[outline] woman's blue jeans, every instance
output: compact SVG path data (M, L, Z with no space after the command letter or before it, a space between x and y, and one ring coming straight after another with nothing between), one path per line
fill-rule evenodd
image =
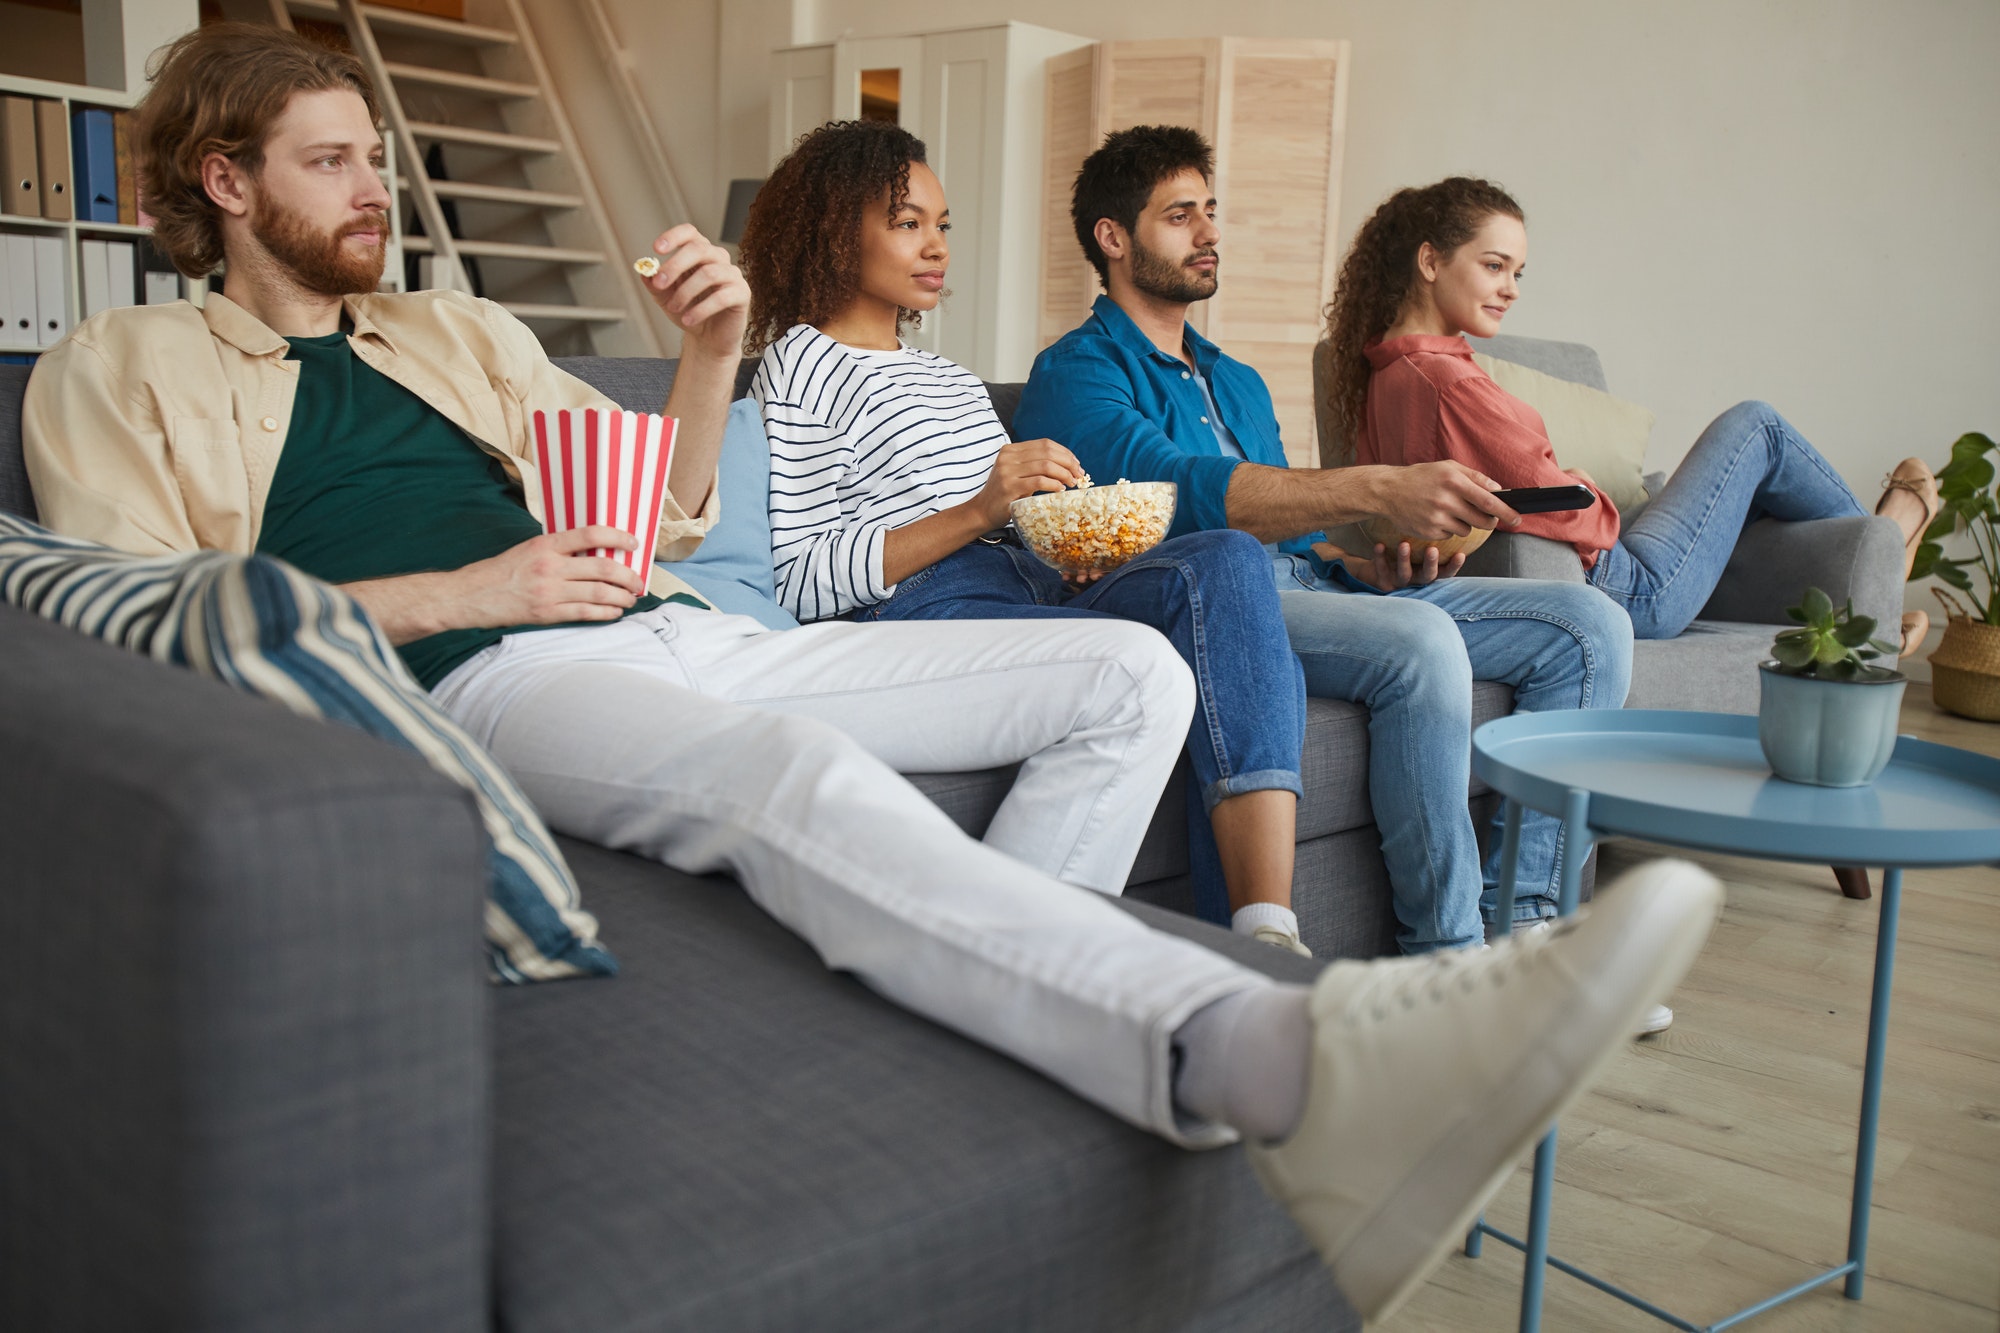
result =
M1303 794L1299 773L1304 733L1304 682L1299 660L1291 650L1265 547L1244 532L1222 530L1199 532L1164 542L1073 595L1057 574L1019 546L977 541L899 583L889 599L859 613L855 620L1008 619L1114 616L1150 625L1166 636L1194 672L1198 695L1187 747L1194 778L1188 789L1190 870L1199 914L1225 924L1231 911L1208 813L1219 800L1246 792L1276 789Z
M1600 555L1588 581L1628 610L1637 639L1671 638L1683 632L1710 599L1746 524L1764 516L1789 521L1865 515L1867 511L1826 459L1767 403L1751 401L1731 407L1708 426L1662 490L1622 531L1618 542Z

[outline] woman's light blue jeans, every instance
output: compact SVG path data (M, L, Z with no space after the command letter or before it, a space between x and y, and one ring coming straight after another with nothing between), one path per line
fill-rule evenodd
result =
M1057 573L1015 544L975 542L899 583L889 599L857 614L854 620L1011 619L1112 616L1148 624L1166 636L1194 673L1198 697L1187 746L1194 779L1188 790L1190 872L1199 914L1226 925L1230 918L1229 900L1207 812L1221 799L1251 791L1277 789L1302 794L1299 772L1304 733L1304 681L1298 659L1290 647L1265 548L1246 533L1225 530L1194 533L1162 543L1073 595Z
M1671 638L1683 632L1710 599L1746 524L1764 516L1789 521L1865 515L1867 511L1826 459L1767 403L1751 401L1731 407L1707 427L1662 490L1622 531L1618 542L1599 556L1588 581L1628 610L1636 638Z
M1501 840L1495 815L1484 865L1467 807L1474 679L1512 685L1517 711L1622 707L1630 682L1632 633L1627 615L1607 597L1582 584L1509 579L1450 578L1384 595L1335 572L1320 575L1306 558L1280 555L1273 559L1287 626L1311 695L1352 701L1368 708L1369 796L1391 885L1400 947L1409 953L1478 944L1495 913ZM1528 813L1522 823L1514 915L1518 923L1556 914L1561 824L1552 816Z

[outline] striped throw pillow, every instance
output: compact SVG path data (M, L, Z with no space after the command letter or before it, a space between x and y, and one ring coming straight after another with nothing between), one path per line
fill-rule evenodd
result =
M308 716L349 726L413 751L474 794L489 838L491 878L484 928L493 978L508 984L615 973L616 961L598 941L596 920L581 909L576 881L539 816L492 758L433 704L362 609L345 594L268 557L218 553L141 558L56 534L0 511L0 600L135 652L190 669Z

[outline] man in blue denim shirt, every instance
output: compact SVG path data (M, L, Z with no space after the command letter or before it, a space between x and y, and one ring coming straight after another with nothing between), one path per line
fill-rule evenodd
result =
M1313 694L1358 702L1370 709L1370 788L1406 951L1477 944L1497 874L1498 836L1482 873L1465 801L1473 678L1510 683L1521 710L1621 706L1629 683L1631 630L1625 614L1583 584L1440 578L1434 551L1417 571L1376 556L1365 580L1313 553L1322 528L1380 514L1407 532L1456 532L1519 522L1486 477L1457 463L1288 471L1270 396L1259 375L1186 326L1187 306L1217 289L1218 241L1210 148L1196 132L1176 127L1141 127L1109 135L1078 173L1072 211L1078 238L1106 288L1088 320L1038 356L1013 423L1016 436L1060 439L1098 479L1169 480L1180 487L1174 533L1224 527L1242 528L1270 544L1290 636ZM1559 829L1554 819L1530 814L1523 825L1516 921L1530 922L1554 913Z

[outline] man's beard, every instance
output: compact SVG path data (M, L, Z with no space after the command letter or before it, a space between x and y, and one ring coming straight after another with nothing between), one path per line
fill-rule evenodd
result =
M305 216L274 204L259 209L252 221L252 235L300 286L316 294L333 297L374 292L379 285L385 267L388 230L386 217L377 214L374 220L380 238L375 246L361 253L347 250L344 235L363 219L354 217L346 218L335 231L321 231Z
M1197 271L1149 249L1133 238L1131 280L1138 292L1165 301L1187 303L1203 300L1213 296L1218 286L1217 274ZM1188 256L1188 261L1216 255L1212 248Z

